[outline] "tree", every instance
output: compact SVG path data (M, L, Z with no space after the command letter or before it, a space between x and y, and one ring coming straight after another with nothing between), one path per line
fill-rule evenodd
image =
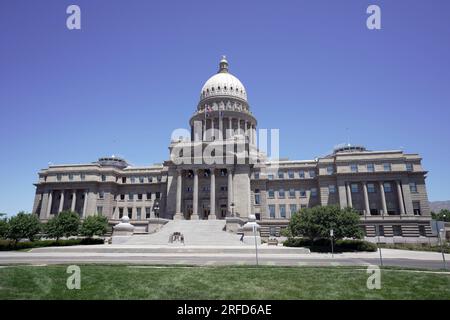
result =
M0 219L0 239L4 239L7 238L9 225L8 226L8 221L5 219Z
M57 242L61 237L68 237L78 235L80 227L80 219L78 214L74 212L68 211L63 211L55 217L49 220L45 226L45 230L48 237L52 238L56 238Z
M36 215L32 214L28 214L24 212L19 212L17 215L10 218L8 224L7 238L14 240L16 242L23 238L27 238L31 241L34 241L35 237L41 230L41 223Z
M436 220L441 221L450 222L450 210L446 209L442 209L438 212L440 213L436 213L432 212L431 214L433 219Z
M90 238L91 238L95 235L100 236L104 235L107 231L108 224L108 220L106 217L102 216L90 216L86 218L82 224L81 229L81 234Z
M301 236L309 238L313 240L321 238L329 238L331 229L333 229L335 239L350 238L362 239L363 233L359 225L360 221L359 214L351 208L340 209L338 206L317 206L312 208L305 208L293 215L289 224L289 228L292 236Z

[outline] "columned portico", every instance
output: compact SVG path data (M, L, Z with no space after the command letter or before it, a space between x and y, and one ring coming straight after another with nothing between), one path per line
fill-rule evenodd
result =
M351 185L348 181L346 184L347 194L347 201L348 207L352 208L353 207L352 202Z

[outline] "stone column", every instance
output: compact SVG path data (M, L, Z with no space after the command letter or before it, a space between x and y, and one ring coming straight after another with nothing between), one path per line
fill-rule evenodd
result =
M212 220L216 219L215 206L215 172L213 167L210 171L211 173L210 196L210 213L208 217L208 220Z
M245 142L247 142L247 138L249 142L250 139L248 133L248 122L246 119L244 123L244 128Z
M197 220L199 219L198 210L198 173L197 169L193 169L194 173L193 194L193 212L191 216L191 220Z
M203 130L202 135L202 140L205 141L206 139L206 117L203 121L202 119L202 126Z
M60 201L58 211L59 214L62 210L63 212L64 198L64 190L61 190L60 197Z
M380 190L382 205L383 215L386 215L387 213L387 208L385 196L384 186L383 182L379 181Z
M175 219L183 219L183 215L181 211L182 191L182 170L178 170L177 173L177 180L176 199L176 212L174 218Z
M352 200L351 187L350 183L346 183L347 195L347 203L348 207L352 208Z
M228 130L229 134L228 132L228 138L231 138L233 136L232 131L232 118L230 117L228 118L229 122L229 126Z
M405 209L404 205L402 192L401 183L400 181L396 181L398 197L399 204L400 214L404 215L405 213Z
M86 217L86 211L88 199L88 192L86 191L84 191L84 198L83 209L82 216L83 218Z
M51 190L50 189L48 199L47 214L47 218L49 217L51 213L52 203L53 191Z
M237 122L237 134L240 135L241 134L241 130L240 125L241 127L240 120L238 117Z
M231 211L231 205L233 202L233 173L231 169L229 169L227 170L228 176L228 184L227 188L228 194L227 202L228 216L231 216L232 212Z
M366 215L370 215L370 206L368 196L367 183L365 182L363 182L364 201Z
M223 118L221 114L224 111L219 111L219 140L223 140L224 135L223 130Z
M73 212L75 211L76 199L76 190L73 190L72 195L71 211Z

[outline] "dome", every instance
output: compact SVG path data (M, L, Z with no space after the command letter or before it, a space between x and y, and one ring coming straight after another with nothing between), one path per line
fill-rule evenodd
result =
M219 69L218 73L209 78L205 83L202 88L201 93L201 99L203 99L214 96L228 96L242 99L247 101L247 96L245 88L239 79L230 73L228 71L228 63L224 55L221 60L219 65Z

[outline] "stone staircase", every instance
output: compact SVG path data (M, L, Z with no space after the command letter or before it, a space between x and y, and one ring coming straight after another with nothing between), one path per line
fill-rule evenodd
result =
M160 230L154 233L145 235L134 235L125 241L121 241L120 244L129 245L173 245L171 246L183 245L179 242L169 243L170 236L175 232L180 232L184 237L184 244L187 246L241 246L245 245L240 240L240 235L224 231L225 225L226 224L225 220L173 220L162 226Z

